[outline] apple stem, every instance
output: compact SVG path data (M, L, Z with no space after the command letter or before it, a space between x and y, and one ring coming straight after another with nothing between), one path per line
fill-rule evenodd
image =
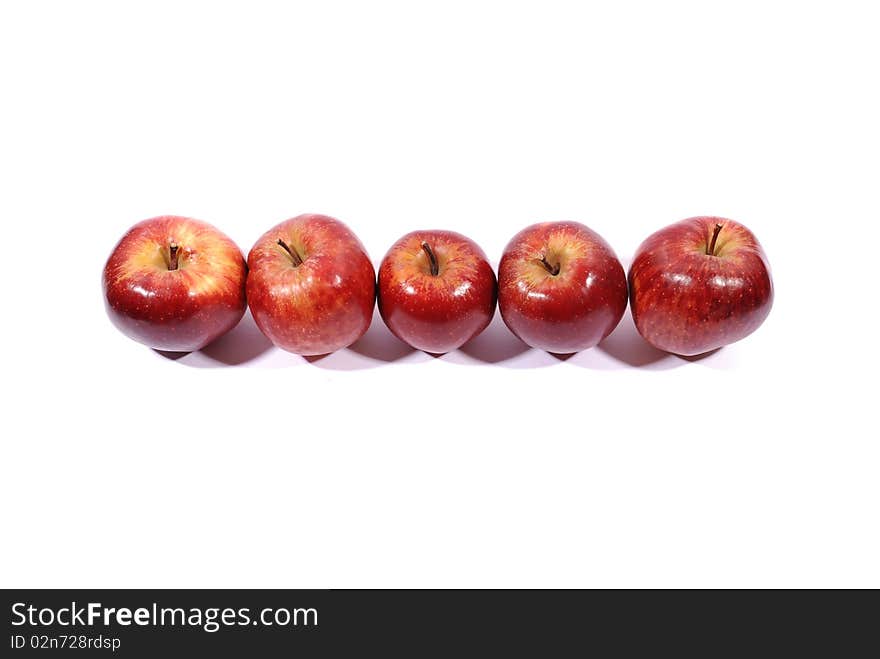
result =
M715 251L717 239L719 234L722 229L722 224L716 224L713 233L712 237L707 249L706 253L707 255L716 256Z
M437 261L436 256L428 243L422 240L421 245L422 250L426 253L430 262L430 271L432 276L437 276L439 273L439 265Z
M296 250L287 244L281 239L277 239L277 244L281 246L290 256L293 261L294 267L300 266L303 262L302 257L298 254Z
M553 276L559 275L560 270L560 264L551 265L546 259L546 255L542 255L539 261L548 272Z
M177 270L179 266L179 246L175 243L171 243L169 246L169 258L168 269L171 271Z

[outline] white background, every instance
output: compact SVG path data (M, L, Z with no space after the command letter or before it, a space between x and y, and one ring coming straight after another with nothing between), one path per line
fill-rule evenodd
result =
M868 2L444 3L86 2L4 2L0 14L0 215L3 225L2 420L0 586L174 587L569 586L880 586L876 377L880 26ZM301 212L327 212L351 225L377 264L392 241L414 228L457 229L479 242L495 265L509 237L535 220L575 219L590 225L614 246L625 266L642 238L668 223L697 214L718 214L744 221L761 239L773 265L777 296L770 318L756 334L701 361L688 361L654 351L635 334L629 314L605 344L564 361L524 347L499 322L465 349L438 359L412 351L390 336L380 319L352 349L313 362L270 348L249 318L206 351L172 361L121 336L104 316L99 280L105 259L124 230L140 219L170 212L214 222L247 251L264 229Z

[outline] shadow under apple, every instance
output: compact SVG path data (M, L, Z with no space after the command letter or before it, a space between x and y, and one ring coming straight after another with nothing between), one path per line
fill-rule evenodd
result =
M202 353L208 357L223 364L232 366L246 363L255 359L273 347L272 343L258 328L249 310L248 310L240 322L234 329L202 349Z
M630 366L655 370L660 370L673 368L682 364L675 356L660 350L652 346L643 339L636 328L630 311L628 307L626 312L618 325L612 333L595 348L603 352L617 361Z
M675 355L679 358L689 362L694 363L702 361L717 354L722 348L720 347L695 355Z
M176 361L187 366L198 368L215 368L223 366L236 366L245 364L259 357L274 346L259 329L248 310L237 326L199 351L191 352L172 352L156 350L154 351L166 359Z
M181 359L192 353L188 352L183 352L169 351L153 348L154 352L162 357L171 361L176 361Z
M354 343L348 349L363 356L376 361L389 363L398 361L414 352L414 349L394 336L384 323L377 309L375 309L370 327L364 335Z
M496 312L491 322L482 333L458 349L470 358L486 363L496 364L510 360L530 350L529 346L523 342L512 333L503 322L500 312Z

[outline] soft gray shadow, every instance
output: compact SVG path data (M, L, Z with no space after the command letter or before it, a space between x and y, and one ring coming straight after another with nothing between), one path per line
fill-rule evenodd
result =
M510 360L530 350L529 346L524 343L511 332L504 323L499 312L496 312L489 326L479 335L464 345L459 350L469 357L485 363L496 364Z
M683 363L670 354L657 349L646 342L639 334L634 324L629 307L613 333L599 344L595 349L603 352L617 361L630 366L652 370L663 370L679 366Z
M265 337L256 325L249 311L247 311L237 326L201 350L189 353L183 352L154 351L165 358L193 368L218 368L226 366L239 366L256 359L273 347L271 342Z
M348 348L353 352L373 360L383 362L395 362L414 352L413 348L401 341L390 332L381 317L377 309L375 309L370 327L362 337Z
M202 349L202 353L213 360L229 366L241 365L253 360L262 355L274 345L269 340L258 328L249 310L248 310L238 325L229 332Z

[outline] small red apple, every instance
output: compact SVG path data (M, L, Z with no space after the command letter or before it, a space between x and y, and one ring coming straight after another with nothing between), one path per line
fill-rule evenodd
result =
M625 310L627 302L627 285L624 270L611 247L594 231L577 222L545 222L527 227L514 236L505 248L499 267L499 308L504 321L513 333L530 346L555 353L568 354L595 346L617 326Z
M249 253L248 262L247 294L252 314L258 327L275 345L290 352L310 356L327 354L351 345L366 332L371 322L375 300L375 272L363 245L349 228L337 219L323 215L304 214L280 223L260 237Z
M246 309L245 284L247 271L242 253L232 240L210 224L194 219L176 216L162 216L142 221L132 227L116 245L104 268L102 282L107 312L115 326L132 339L156 349L183 352L198 350L237 325Z
M380 265L378 277L378 305L381 316L392 333L414 348L437 354L454 350L476 336L488 326L494 314L497 294L496 278L483 250L469 238L452 231L428 230L409 233L397 241L390 249Z
M751 231L741 224L730 219L702 216L684 220L661 229L646 239L638 249L629 272L632 315L638 331L647 342L661 350L688 356L702 354L739 340L754 332L763 322L771 310L774 294L770 268L762 247Z

